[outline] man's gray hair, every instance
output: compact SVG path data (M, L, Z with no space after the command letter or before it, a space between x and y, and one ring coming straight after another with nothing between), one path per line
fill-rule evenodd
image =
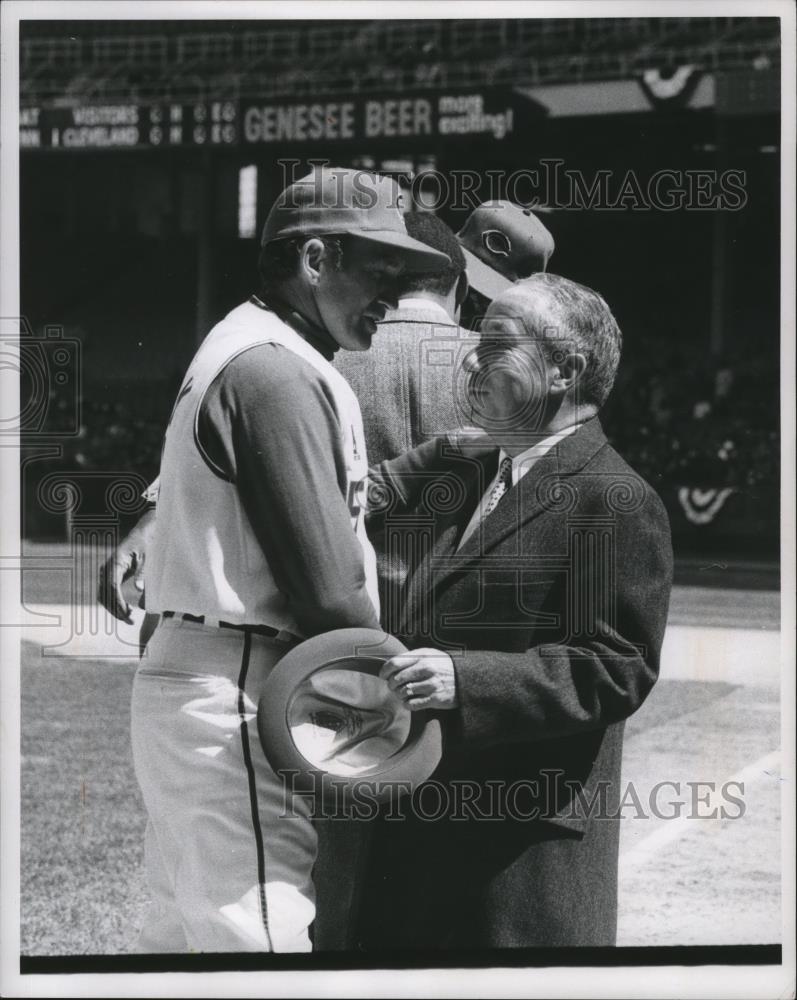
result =
M606 302L597 292L572 280L547 272L541 272L515 283L510 291L521 290L539 302L538 319L546 318L542 329L533 332L551 342L551 350L555 359L557 352L556 341L563 352L583 354L586 360L585 371L579 383L580 401L602 407L611 392L619 364L622 345L622 335L615 318Z

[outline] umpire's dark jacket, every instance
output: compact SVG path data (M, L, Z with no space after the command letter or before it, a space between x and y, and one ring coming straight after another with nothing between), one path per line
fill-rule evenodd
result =
M458 552L456 542L497 468L498 450L482 441L438 439L375 469L377 508L371 516L371 537L386 548L406 545L414 568L404 588L396 631L410 648L426 646L449 649L456 663L460 708L441 714L445 736L443 761L429 782L400 807L404 820L381 818L374 835L355 944L366 949L610 945L616 940L618 821L607 818L618 807L624 720L639 708L656 681L671 584L672 556L668 518L657 495L608 444L598 420L592 419L539 460Z

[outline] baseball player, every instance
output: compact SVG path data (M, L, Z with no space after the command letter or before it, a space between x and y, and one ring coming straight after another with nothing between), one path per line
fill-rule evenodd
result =
M517 279L546 269L555 245L552 235L533 212L507 201L491 201L477 207L466 220L457 237L464 255L466 269L463 283L455 282L456 292L445 304L450 322L456 323L459 308L463 326L476 330L489 303ZM364 417L367 436L383 445L392 443L393 447L377 455L368 454L371 461L395 457L399 450L395 445L397 423L405 427L410 436L401 443L408 448L419 444L418 423L409 407L413 396L412 386L402 386L401 401L390 399L388 407L374 388L375 380L384 382L386 372L396 361L399 349L394 330L385 338L375 355L369 354L362 364L347 359L347 354L336 359L336 366L355 387ZM122 592L122 581L133 576L138 590L143 591L143 566L154 519L152 508L141 519L101 570L98 600L119 620L132 624L131 609ZM437 220L425 226L418 213L411 213L410 225L417 228L418 239L440 249L441 231L447 229ZM451 400L446 398L433 400L421 398L414 405L450 413L452 426L457 421ZM407 296L417 295L418 281L409 275L402 283ZM148 616L140 638L143 648L154 624L154 616ZM452 264L443 269L450 274Z
M315 910L311 876L317 839L305 803L291 800L260 750L253 720L266 676L283 654L302 638L342 627L379 627L374 554L365 536L359 489L368 467L360 410L353 392L329 362L337 349L366 350L382 316L396 302L395 281L407 262L416 270L448 259L407 236L394 182L353 171L319 169L282 192L265 223L260 264L262 292L228 314L206 337L189 367L172 412L162 454L156 518L146 564L147 609L161 616L133 684L132 735L135 770L149 817L145 850L152 902L139 943L144 951L308 951Z
M458 236L467 263L468 275L478 291L470 294L480 299L470 304L469 314L478 319L483 311L480 306L511 284L515 276L544 269L553 250L553 239L539 220L530 212L508 202L493 202L477 208L468 219ZM99 598L102 604L120 620L131 622L130 608L122 593L122 580L132 575L136 576L139 589L143 589L143 573L145 553L152 550L152 534L155 518L153 510L146 514L113 554L101 571ZM355 388L370 425L369 434L380 441L391 434L397 416L373 390L374 382L366 373L364 378L354 379ZM417 238L446 253L447 245L437 230L447 228L433 218L429 221L430 233L418 217ZM379 373L380 359L353 367L343 355L336 360L336 365L349 379L352 370ZM397 334L386 326L381 333L386 339L379 352L387 371L391 363L390 358L399 348L391 343ZM460 264L453 273L452 286L457 285L456 302L445 303L454 315L443 319L455 321L455 310L463 298L456 280L462 269ZM446 398L435 401L420 399L419 405L453 410L453 401ZM407 412L398 422L412 429L412 439L405 446L415 445L416 422ZM141 636L142 648L157 618L148 613ZM447 259L438 255L438 263L431 268L437 275L450 272L452 265L439 264ZM347 831L344 838L352 840L343 855L344 869L357 839ZM416 288L423 275L415 275L409 284L402 279L400 288ZM331 930L326 920L324 934L338 942L338 930ZM334 895L324 882L324 898ZM154 606L148 593L147 606L149 612ZM400 312L391 314L394 327ZM326 881L336 878L328 873L322 873ZM412 399L412 393L403 392L402 398ZM338 884L334 893L340 897L341 889ZM466 278L462 283L464 292L468 289ZM336 906L336 921L342 907ZM337 858L335 867L340 868L341 858ZM457 255L449 252L452 262ZM410 270L419 271L412 263Z

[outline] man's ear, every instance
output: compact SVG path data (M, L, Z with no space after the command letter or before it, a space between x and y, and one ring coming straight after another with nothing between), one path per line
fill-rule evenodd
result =
M551 391L563 395L567 392L582 378L587 366L585 355L578 353L569 353L556 348L553 355L552 361L557 370L551 382Z
M469 283L466 271L463 270L457 282L455 296L455 307L460 308L464 302L469 292Z
M325 253L325 247L323 241L317 238L313 238L306 241L301 248L299 264L300 271L307 279L311 284L315 285L319 284L321 269L321 262Z

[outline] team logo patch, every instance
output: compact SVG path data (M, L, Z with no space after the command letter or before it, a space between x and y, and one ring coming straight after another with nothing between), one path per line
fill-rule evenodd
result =
M499 230L485 230L482 234L482 242L486 249L491 253L498 256L509 257L512 247L511 241L507 235Z

